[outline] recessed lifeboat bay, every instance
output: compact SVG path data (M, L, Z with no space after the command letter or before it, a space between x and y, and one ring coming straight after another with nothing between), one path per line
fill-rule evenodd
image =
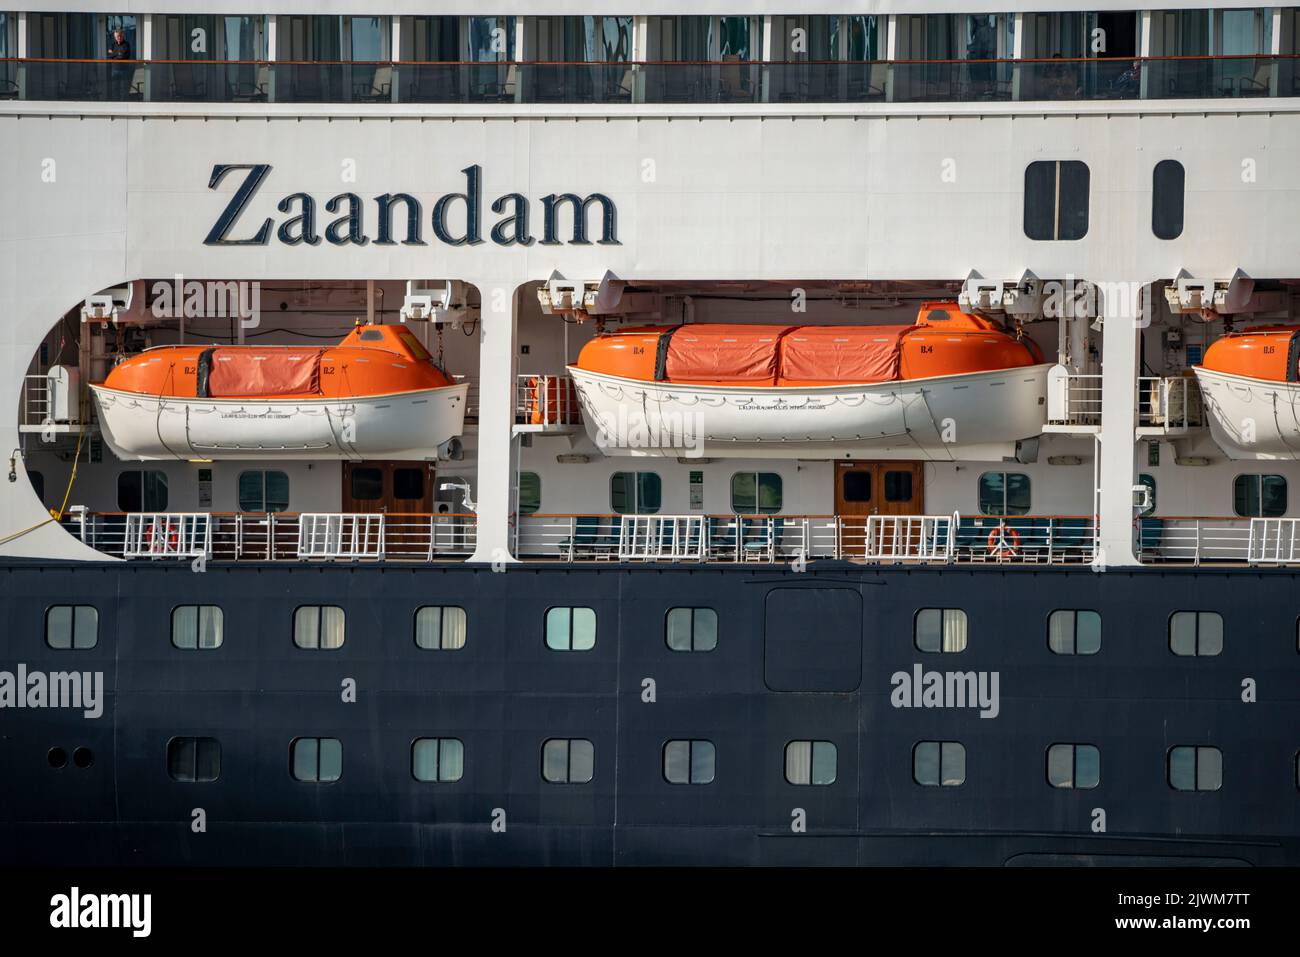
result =
M854 325L812 326L691 323L677 326L633 327L597 337L585 346L571 370L592 439L610 454L682 454L683 448L704 455L849 455L857 451L915 456L920 452L953 458L959 453L998 454L1043 430L1047 365L1036 343L1008 333L993 321L963 311L953 302L926 302L913 325Z
M92 385L107 441L115 454L124 459L253 459L263 457L322 459L383 457L420 459L435 456L438 447L462 431L467 386L453 382L409 331L399 326L359 326L334 347L262 346L165 346L147 350L116 365L102 385Z

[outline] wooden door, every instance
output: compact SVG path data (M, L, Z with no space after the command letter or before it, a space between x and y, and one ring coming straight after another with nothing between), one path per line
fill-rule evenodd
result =
M434 467L429 463L398 461L344 462L343 473L343 511L367 513L379 512L400 514L409 513L429 514L432 509L434 477Z
M343 463L343 512L385 513L385 552L389 555L420 555L428 552L435 473L434 466L430 463L406 461L364 461Z
M923 462L909 462L845 461L836 463L835 478L835 511L842 519L842 547L849 554L865 551L867 518L874 515L924 515ZM882 543L889 546L892 538Z

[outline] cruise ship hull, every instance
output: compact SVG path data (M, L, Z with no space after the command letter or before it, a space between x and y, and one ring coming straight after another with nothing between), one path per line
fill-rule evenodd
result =
M1019 368L876 384L813 387L751 388L655 383L602 374L570 366L589 438L607 455L622 455L790 458L921 457L998 460L1015 454L1016 441L1040 435L1044 425L1047 364Z
M462 432L468 384L394 394L340 399L221 399L150 396L93 386L105 441L117 457L124 460L207 459L214 460L312 460L382 458L419 460L434 457L439 446Z
M1209 569L1126 570L875 568L837 564L790 567L476 567L213 565L196 575L188 565L100 566L12 562L0 567L0 669L103 671L106 701L98 719L67 708L7 710L0 745L0 863L53 865L918 864L1298 864L1294 729L1300 725L1294 609L1274 598L1298 585L1295 572ZM999 675L997 712L897 697L896 676L919 668ZM1171 612L1215 608L1224 618L1224 651L1211 659L1172 656L1165 636ZM44 609L72 599L100 609L97 646L74 652L48 649L41 640ZM1178 745L1213 745L1223 749L1224 785L1217 791L1175 792L1166 781L1168 750ZM1102 650L1088 657L1055 656L1047 645L1047 615L1062 607L1088 607L1102 617ZM961 654L924 654L912 644L912 620L937 599L969 617L969 645ZM170 642L171 608L188 602L223 606L226 640L215 650L176 649ZM168 777L167 742L177 735L211 736L222 744L220 775L213 782L181 783ZM1100 751L1100 784L1086 791L1049 787L1044 756L1058 742L1088 742ZM291 641L293 608L316 601L345 608L346 640L338 650L302 650ZM412 614L428 604L455 604L466 608L466 644L455 652L420 649L412 639ZM586 653L549 651L542 636L545 611L560 604L593 608L597 619L596 645ZM714 608L719 622L717 647L702 653L672 652L664 641L665 612L681 605ZM584 784L550 784L540 775L542 743L552 738L586 738L594 744L593 780ZM665 741L707 739L717 747L716 774L707 785L669 785L661 769ZM913 748L926 741L958 741L966 747L965 781L957 787L923 787L913 781ZM341 740L342 777L328 785L296 781L290 773L289 742L302 735ZM785 780L783 752L790 740L831 741L839 751L834 784L800 787ZM452 736L464 742L464 775L453 783L424 783L412 777L412 740ZM90 749L90 766L49 767L47 749ZM1243 701L1243 677L1257 681L1259 701Z

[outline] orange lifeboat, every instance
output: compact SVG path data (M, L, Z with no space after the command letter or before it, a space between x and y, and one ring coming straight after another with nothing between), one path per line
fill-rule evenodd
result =
M437 447L462 431L467 385L456 383L438 366L414 335L403 326L360 325L334 347L231 346L164 346L147 350L115 366L103 384L92 386L107 440L116 455L124 459L207 458L425 458L436 454Z
M1300 328L1285 326L1258 326L1236 333L1228 333L1211 344L1206 351L1200 368L1223 374L1276 382L1300 382Z
M570 371L582 402L589 435L611 454L680 454L681 432L695 428L709 455L772 455L840 454L851 449L880 453L895 446L910 453L958 444L942 433L958 434L988 455L1005 453L1008 443L1041 433L1047 365L1036 343L1010 335L990 319L964 312L953 302L925 302L912 325L798 326L710 324L634 327L598 337L585 345ZM1017 386L989 396L992 410L973 404L992 384Z
M843 326L778 326L726 324L694 324L665 327L634 327L593 339L581 351L576 368L629 379L699 385L785 387L868 384L982 372L1043 364L1043 353L1032 340L1014 338L989 319L963 312L956 303L926 302L913 325Z
M1200 365L1194 367L1210 432L1216 443L1231 459L1300 459L1300 327L1273 325L1253 327L1223 336L1209 346Z

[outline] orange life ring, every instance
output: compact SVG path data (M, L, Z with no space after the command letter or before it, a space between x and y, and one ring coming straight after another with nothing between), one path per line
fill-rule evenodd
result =
M179 552L179 531L177 526L167 523L170 527L167 536L167 543L173 552ZM153 553L153 524L145 527L145 543L149 550Z
M987 549L990 555L997 557L1014 557L1019 554L1020 537L1015 528L1008 526L1004 523L1000 523L990 533L987 539Z

